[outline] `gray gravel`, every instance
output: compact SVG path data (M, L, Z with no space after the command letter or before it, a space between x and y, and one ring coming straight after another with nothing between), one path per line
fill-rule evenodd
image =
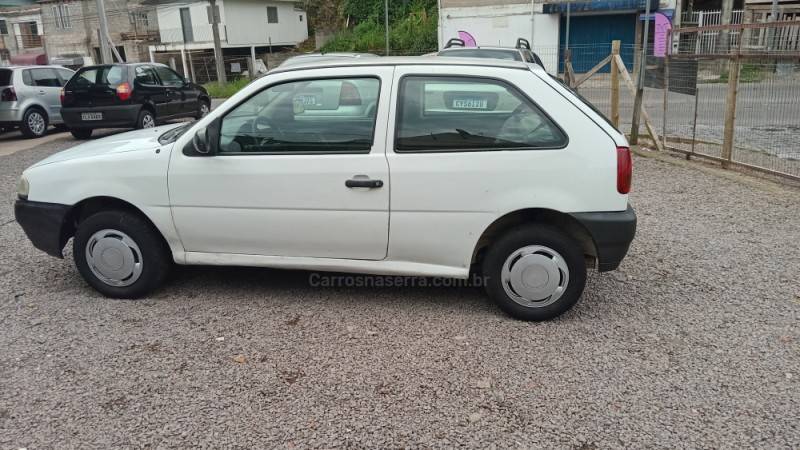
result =
M628 258L617 273L591 276L583 300L569 313L553 322L534 324L509 320L473 288L325 289L309 287L309 273L252 269L182 268L160 292L142 301L103 300L81 280L71 261L51 258L33 248L11 216L16 178L25 166L75 142L66 138L0 159L0 300L0 448L220 447L441 447L656 448L798 448L800 444L800 332L797 325L800 312L800 232L797 225L800 191L670 158L635 158L635 202L641 228Z

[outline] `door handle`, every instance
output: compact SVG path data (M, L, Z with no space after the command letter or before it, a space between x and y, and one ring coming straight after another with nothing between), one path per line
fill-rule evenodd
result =
M37 92L40 94L38 95L45 95L45 91L41 90Z
M380 188L384 185L382 180L373 180L366 178L355 178L353 179L349 179L345 181L345 186L349 188Z

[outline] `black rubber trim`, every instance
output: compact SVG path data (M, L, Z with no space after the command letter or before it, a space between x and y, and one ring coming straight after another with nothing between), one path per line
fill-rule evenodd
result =
M62 230L71 206L53 203L37 202L20 199L16 201L14 210L16 219L34 246L52 256L63 258L62 250L67 241L62 238Z
M571 215L587 228L593 239L598 253L598 271L602 272L615 270L623 260L635 235L637 222L637 217L632 207L628 205L626 211L614 212L604 212L572 213Z

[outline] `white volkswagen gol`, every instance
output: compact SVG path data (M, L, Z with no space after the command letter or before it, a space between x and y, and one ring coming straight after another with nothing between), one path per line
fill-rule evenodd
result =
M530 321L552 318L572 307L584 289L587 266L604 272L618 267L635 233L636 217L627 200L632 174L627 140L595 111L539 68L509 60L434 58L379 58L311 63L278 69L255 81L198 122L130 132L97 140L51 156L23 172L15 216L35 246L59 258L68 239L74 236L74 261L87 282L107 297L143 297L163 281L173 261L178 264L257 266L361 273L468 278L473 271L483 275L488 293L509 315Z

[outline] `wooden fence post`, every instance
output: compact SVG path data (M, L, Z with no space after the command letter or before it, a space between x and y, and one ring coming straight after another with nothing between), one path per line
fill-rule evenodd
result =
M669 79L669 54L667 53L664 57L664 85L663 104L662 127L662 133L663 145L666 149L667 143L667 129L666 131L667 123L668 105ZM670 38L667 42L671 42Z
M722 152L721 156L723 160L722 165L725 168L729 168L732 157L732 152L734 143L736 102L737 100L740 66L740 59L743 37L743 29L742 29L736 53L732 55L729 63L728 88L726 98L726 105L724 127Z
M611 120L616 129L620 129L619 103L619 69L617 66L617 59L614 55L619 55L621 42L620 40L613 40L611 50L612 55L611 62Z

